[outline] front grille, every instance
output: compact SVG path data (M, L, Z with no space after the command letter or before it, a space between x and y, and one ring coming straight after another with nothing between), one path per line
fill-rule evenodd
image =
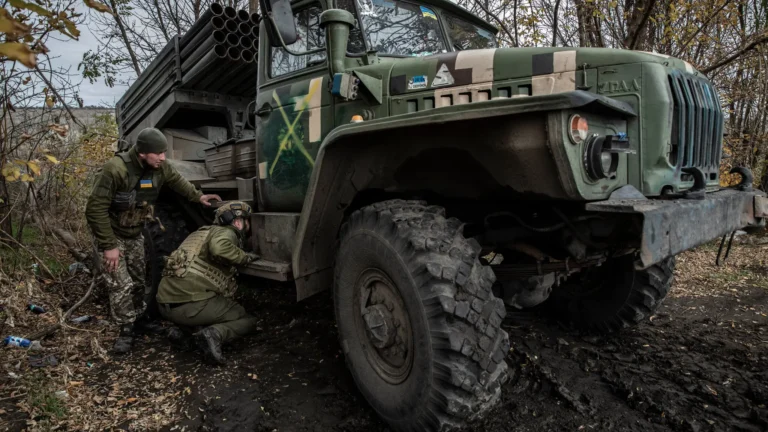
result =
M714 180L718 177L721 154L721 145L723 133L723 115L717 94L713 86L706 80L678 70L672 70L668 77L674 104L674 114L672 128L671 151L669 157L670 163L679 168L696 167L701 169L706 175L708 180Z

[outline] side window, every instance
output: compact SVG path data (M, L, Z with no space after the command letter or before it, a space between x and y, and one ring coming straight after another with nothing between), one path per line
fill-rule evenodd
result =
M319 6L313 6L299 11L294 14L298 37L297 41L289 46L292 51L299 52L320 48L325 46L325 32L320 27L319 22L319 18L322 11ZM270 77L275 77L316 65L325 61L326 55L324 51L309 55L297 56L290 55L282 48L271 47Z

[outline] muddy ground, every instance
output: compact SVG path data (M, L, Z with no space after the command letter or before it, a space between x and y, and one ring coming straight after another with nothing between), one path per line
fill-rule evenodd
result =
M663 431L768 431L768 286L762 257L768 246L750 245L734 249L728 267L714 267L715 248L711 245L680 256L674 290L649 324L610 337L581 333L533 313L509 313L504 325L513 346L507 358L512 377L503 389L502 403L473 428L478 431L564 431L568 430ZM302 303L294 303L290 286L271 284L242 297L246 306L260 318L259 333L228 349L229 367L211 367L201 364L196 354L170 348L161 337L147 336L138 343L135 352L123 360L100 363L84 372L77 385L94 390L89 396L95 406L114 406L114 410L137 410L117 427L128 431L150 428L152 416L167 416L163 430L210 431L371 431L388 430L359 394L345 367L337 342L330 296L324 293Z

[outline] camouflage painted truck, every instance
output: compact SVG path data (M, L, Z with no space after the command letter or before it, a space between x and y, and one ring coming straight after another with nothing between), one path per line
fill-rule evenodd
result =
M639 323L652 315L670 289L676 254L740 228L762 226L768 205L762 194L752 190L749 170L739 169L743 183L730 189L718 186L724 120L717 92L705 76L684 61L652 53L590 48L496 48L496 28L447 0L262 0L263 17L214 4L184 36L174 38L118 104L117 113L124 145L131 144L139 130L149 125L161 128L170 140L169 162L208 193L248 200L254 204L252 247L262 257L241 273L293 283L298 300L332 288L341 349L359 390L375 410L396 430L440 430L469 423L496 403L507 375L508 336L501 326L507 307L522 309L540 305L561 320L596 330L611 331ZM164 256L195 227L210 222L210 215L165 192L158 210L162 224L150 225L146 234L151 282L156 285Z

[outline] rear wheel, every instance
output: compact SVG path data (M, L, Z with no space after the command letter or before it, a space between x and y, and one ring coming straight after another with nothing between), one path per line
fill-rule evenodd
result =
M588 269L572 276L559 287L554 288L546 304L556 319L565 320L585 329L607 332L613 332L644 322L653 315L668 293L672 283L676 258L672 257L643 270L634 270L634 256L628 255L608 261L601 266Z
M443 209L422 202L396 200L378 203L354 212L342 227L335 272L334 300L340 340L349 369L361 392L375 410L396 430L441 430L454 426L462 426L484 413L499 400L502 385L508 378L505 356L509 349L508 335L500 327L506 313L503 302L490 292L495 277L491 268L482 266L477 258L481 248L477 243L463 238L461 221L445 218Z

